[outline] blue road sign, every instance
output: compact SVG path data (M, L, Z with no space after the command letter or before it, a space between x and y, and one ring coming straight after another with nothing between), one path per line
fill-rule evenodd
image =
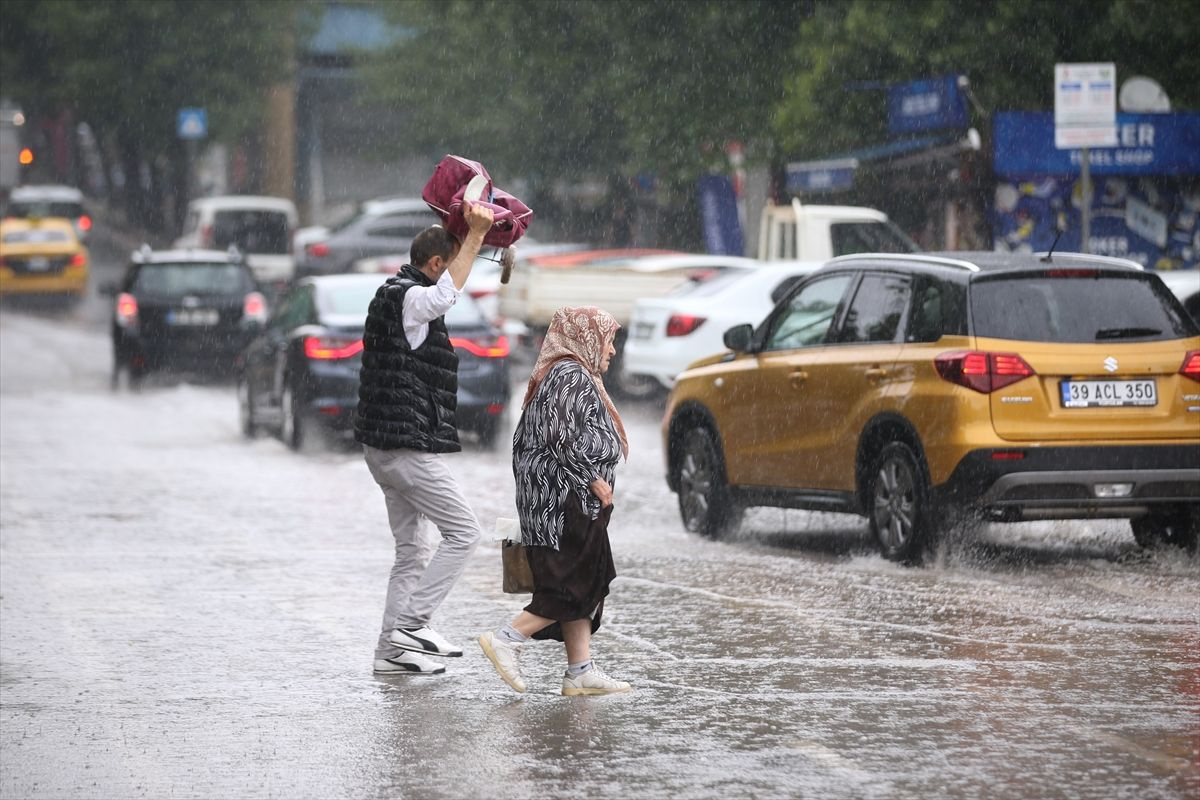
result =
M177 120L177 132L179 138L187 140L196 140L205 138L207 134L207 114L205 109L199 108L186 108L179 110Z

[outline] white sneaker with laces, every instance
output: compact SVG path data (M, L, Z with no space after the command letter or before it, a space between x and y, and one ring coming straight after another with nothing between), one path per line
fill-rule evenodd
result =
M388 636L389 643L401 649L426 655L449 657L460 657L464 654L460 648L453 645L427 625L414 630L394 629Z
M593 665L591 668L575 676L564 674L561 695L572 696L602 695L629 692L633 688L630 683L612 679L597 666Z
M374 672L381 674L439 674L447 672L445 666L415 652L405 652L393 657L374 660Z
M522 693L526 691L526 686L521 675L519 662L522 646L518 644L499 639L489 630L478 638L479 645L498 673L507 684L517 692Z

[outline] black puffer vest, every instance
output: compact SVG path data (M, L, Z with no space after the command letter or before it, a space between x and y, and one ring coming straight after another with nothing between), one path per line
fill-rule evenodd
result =
M436 453L458 452L461 448L456 427L458 357L451 343L443 318L430 321L428 334L422 345L413 351L405 335L403 321L403 302L405 294L411 287L434 285L425 275L410 265L405 265L396 276L389 279L379 288L369 307L364 333L358 404L355 426L355 439L360 443L381 449L408 449Z

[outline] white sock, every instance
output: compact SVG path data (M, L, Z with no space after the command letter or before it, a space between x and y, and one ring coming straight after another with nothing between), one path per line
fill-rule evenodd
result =
M592 668L593 664L592 660L590 659L584 661L575 663L568 663L567 674L572 677L575 677L587 671Z
M526 642L530 637L522 634L509 624L506 624L497 630L495 635L498 639L518 644Z

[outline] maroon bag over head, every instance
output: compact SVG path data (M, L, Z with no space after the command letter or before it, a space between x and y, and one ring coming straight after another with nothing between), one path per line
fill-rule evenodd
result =
M518 198L493 186L490 176L481 163L453 155L447 155L439 163L422 193L422 198L442 220L448 231L461 240L467 235L468 227L462 214L462 206L468 185L479 175L485 180L478 202L491 209L494 215L494 223L484 238L484 245L502 248L510 246L522 237L533 217L533 212Z

